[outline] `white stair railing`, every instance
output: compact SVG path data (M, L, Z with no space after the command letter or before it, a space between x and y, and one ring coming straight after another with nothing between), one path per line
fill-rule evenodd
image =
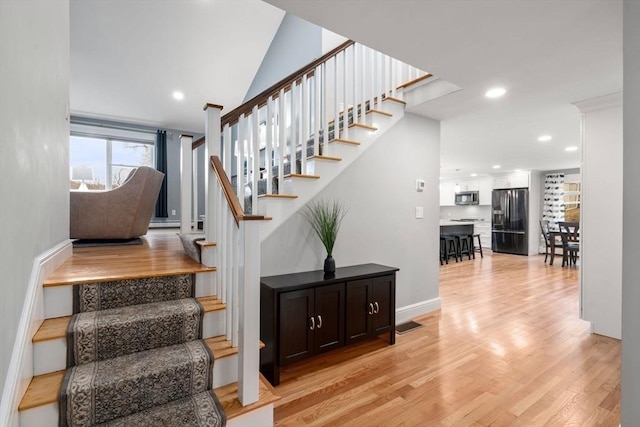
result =
M383 98L401 96L398 87L407 81L428 75L423 71L359 44L349 41L273 86L243 105L222 117L222 124L227 131L223 132L223 158L232 157L225 164L225 171L230 176L238 199L246 212L257 212L258 195L281 193L285 176L292 173L305 173L308 158L325 153L328 142L332 139L349 139L349 123L365 124L367 110L380 108Z
M217 272L206 277L207 285L226 305L226 336L239 351L238 378L239 399L244 406L258 400L259 372L259 325L260 221L264 216L248 215L243 212L257 212L258 194L283 193L285 177L289 174L305 173L307 159L327 153L330 139L349 139L349 124L366 124L366 111L380 108L383 99L401 97L401 84L429 74L359 44L348 41L221 118L221 106L206 104L206 137L194 142L190 135L181 136L181 167L182 171L181 232L185 233L198 228L198 211L198 154L196 150L204 150L204 172L205 212L204 223L205 243L202 247L202 264L216 267Z

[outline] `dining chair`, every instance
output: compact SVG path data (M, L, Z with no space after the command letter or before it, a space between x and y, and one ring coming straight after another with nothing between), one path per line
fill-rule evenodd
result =
M576 265L577 258L579 253L579 222L558 222L558 224L563 244L563 261L562 266L564 267L567 263L570 267L571 264Z

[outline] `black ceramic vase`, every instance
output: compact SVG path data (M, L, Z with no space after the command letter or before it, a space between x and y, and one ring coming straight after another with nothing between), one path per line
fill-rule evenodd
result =
M324 265L324 270L325 274L334 274L335 272L335 261L333 257L329 255L325 258Z

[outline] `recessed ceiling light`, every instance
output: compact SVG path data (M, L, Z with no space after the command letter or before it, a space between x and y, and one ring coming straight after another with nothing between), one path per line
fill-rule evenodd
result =
M538 141L542 142L546 142L551 140L553 138L549 135L543 135L539 137L538 136Z
M489 98L498 98L502 96L506 93L506 89L500 87L496 87L489 90L485 93L485 96Z
M470 176L473 177L477 177L477 173L471 173Z
M492 168L495 169L500 169L501 167L501 165L493 165Z
M570 146L565 148L565 151L571 152L579 150L577 146Z
M172 93L174 99L179 100L183 100L184 98L184 93L179 91L174 91L173 94Z

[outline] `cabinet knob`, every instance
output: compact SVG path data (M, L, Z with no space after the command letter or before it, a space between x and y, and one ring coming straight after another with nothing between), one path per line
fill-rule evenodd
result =
M377 301L375 302L374 303L374 314L377 314L379 311L379 305Z
M317 316L318 320L318 324L317 327L319 330L322 326L322 319L321 315L319 315Z
M371 315L374 313L374 308L372 303L369 303L368 305L369 307L368 314Z
M314 330L315 328L315 319L316 318L312 317L310 319L310 330Z

